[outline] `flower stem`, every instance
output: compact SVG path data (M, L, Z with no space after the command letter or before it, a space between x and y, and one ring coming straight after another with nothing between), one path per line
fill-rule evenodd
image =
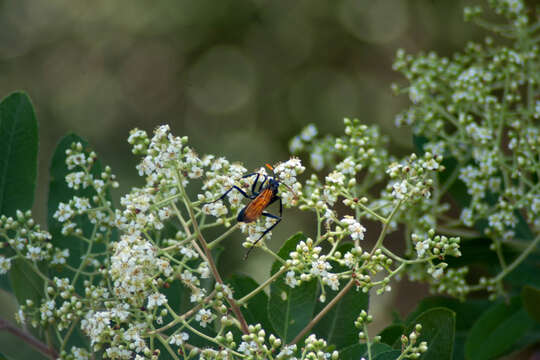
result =
M183 185L178 169L176 169L176 179L184 200L185 205L191 219L193 227L198 238L201 246L206 256L210 268L217 282L223 285L223 281L218 271L207 243L202 234L198 226L193 209ZM227 300L240 324L243 334L249 334L249 330L245 319L234 299L227 297Z
M41 353L46 356L52 359L57 359L59 355L57 351L52 347L50 347L40 341L28 333L11 324L4 319L0 318L0 330L5 330L10 333L20 338Z
M496 282L500 281L507 275L515 269L518 265L522 263L525 258L533 251L536 246L540 241L540 235L535 238L525 250L509 265L494 278Z
M390 225L392 219L395 214L396 213L403 202L403 200L400 200L389 215L385 220L383 223L383 227L380 234L378 239L371 252L370 255L373 255L376 250L381 246Z
M173 350L164 338L159 334L156 336L157 338L165 348L170 355L176 360L179 360L178 356L177 356Z
M244 305L251 298L256 295L272 282L276 279L286 271L289 269L285 266L282 266L280 270L278 271L264 282L251 292L242 298L237 301L237 304L240 306Z

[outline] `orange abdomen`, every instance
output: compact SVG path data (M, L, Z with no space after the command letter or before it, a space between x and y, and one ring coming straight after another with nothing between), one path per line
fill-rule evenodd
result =
M265 189L243 209L240 212L237 219L238 221L247 223L252 222L259 218L266 207L267 207L274 196L273 190L269 189Z

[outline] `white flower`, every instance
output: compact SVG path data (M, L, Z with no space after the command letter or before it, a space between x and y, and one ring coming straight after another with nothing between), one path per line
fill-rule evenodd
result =
M110 312L107 311L95 312L92 310L87 313L85 317L81 322L81 329L90 337L92 346L95 342L99 342L101 337L106 329L110 329Z
M148 297L148 304L146 308L151 309L155 307L160 306L166 303L167 303L167 299L164 294L158 293L154 293Z
M279 353L278 352L277 359L279 359L296 360L297 358L291 356L296 352L297 346L295 345L285 345Z
M343 262L347 267L351 268L353 267L355 263L355 259L353 254L351 252L347 252L344 256L343 258Z
M190 297L190 301L196 303L194 302L199 302L205 297L206 293L205 289L195 288L194 288L192 293Z
M366 228L364 227L351 216L345 216L341 221L347 225L347 229L350 233L353 240L363 240L364 238L364 234L366 230Z
M423 257L426 251L429 250L429 240L425 240L423 241L418 241L416 244L416 250L419 258Z
M28 246L28 253L26 257L31 260L36 261L42 260L44 256L44 255L41 248L37 246Z
M337 275L337 274L332 273L328 273L327 275L323 277L323 282L328 285L329 285L331 289L335 291L339 290L339 279Z
M8 272L10 270L11 266L11 261L10 259L0 255L0 274L4 274Z
M355 163L352 157L349 156L336 166L336 169L340 172L344 174L348 174L353 175L355 174Z
M82 184L85 188L88 184L88 177L85 172L79 171L81 172L73 172L66 175L65 180L68 187L77 190L79 189Z
M312 274L316 276L326 276L327 272L328 269L329 271L332 267L329 263L325 261L323 257L319 258L319 259L312 261L311 266L312 266L311 271Z
M300 137L298 136L296 136L290 141L289 146L290 153L295 154L302 150L304 146Z
M70 204L60 203L59 202L58 209L54 214L53 217L59 221L60 222L64 222L74 216L74 212L69 205Z
M26 321L24 313L20 307L19 309L15 314L15 316L16 322L22 325L26 324Z
M195 317L195 320L199 322L202 327L206 327L208 323L210 323L213 319L214 315L212 314L210 310L205 309L201 309L197 314Z
M309 124L309 125L305 127L302 131L300 135L300 138L305 141L309 141L313 139L318 133L318 131L315 125L313 124Z
M189 177L193 179L202 177L203 173L203 171L200 167L194 166L193 166L188 174Z
M202 262L199 266L197 270L200 273L201 277L201 278L205 279L210 278L210 269L207 262Z
M180 346L184 344L184 342L188 340L189 339L189 335L187 333L183 332L181 332L181 333L173 335L170 339L169 342L170 344Z
M293 288L298 285L298 281L295 277L295 272L291 270L292 271L288 271L285 278L285 282L289 287Z
M396 162L393 162L393 163L389 165L386 171L386 173L390 175L390 177L394 177L398 175L399 172L402 167L402 165Z
M339 185L343 185L344 183L345 175L337 171L334 171L325 177L327 182Z
M439 168L439 163L433 158L423 163L423 167L429 170L435 170Z
M405 195L407 191L407 183L404 179L403 181L394 183L393 186L393 190L392 194L396 199L400 200L405 198Z
M181 279L186 285L191 286L195 286L199 285L199 281L197 277L193 275L193 273L187 270L184 270L182 274L180 276Z
M319 151L314 151L316 152L312 152L310 156L310 162L313 168L317 171L319 171L323 169L324 165L324 158L321 152Z
M275 167L274 172L281 182L289 186L294 186L297 180L296 176L304 172L305 168L301 163L300 159L294 157L289 160L285 162L281 163Z
M250 355L258 350L258 346L256 342L254 341L250 341L249 343L244 341L238 347L238 351L244 354L249 355Z
M437 268L437 269L433 271L432 275L434 279L438 279L437 280L441 278L443 274L443 269L441 268Z
M87 198L80 197L74 196L73 198L73 202L75 206L75 207L79 212L83 212L91 208L89 199Z
M53 256L51 262L51 264L65 264L66 262L66 260L69 256L69 249L65 249L61 250L57 248L54 255Z

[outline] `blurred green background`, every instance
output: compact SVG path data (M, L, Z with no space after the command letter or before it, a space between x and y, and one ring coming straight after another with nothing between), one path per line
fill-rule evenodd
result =
M410 132L394 128L394 115L408 104L407 97L393 97L389 88L391 82L402 80L390 67L398 47L413 53L423 50L434 50L443 55L449 55L462 48L467 41L480 39L483 35L479 28L463 21L462 6L472 1L440 0L342 0L334 1L192 0L130 1L6 0L0 2L0 97L16 90L25 90L34 102L40 126L39 182L34 210L39 222L45 223L49 162L56 144L67 132L75 132L88 140L105 164L110 164L122 184L116 198L132 186L143 184L135 169L136 161L125 139L130 129L137 127L150 131L160 124L169 123L174 134L189 136L191 145L199 154L214 153L242 163L249 169L288 159L288 140L310 122L316 124L321 133L341 134L343 117L356 117L369 124L377 123L391 138L392 152L400 154L412 151ZM226 272L243 271L260 280L268 275L270 259L255 252L247 264L241 261L240 235L228 241L222 266ZM285 212L285 220L274 232L274 246L299 229L311 226L305 214L290 210ZM0 312L11 319L15 304L6 298ZM415 300L404 296L398 301L402 310L409 311ZM377 303L386 304L392 299L377 296ZM5 342L12 340L0 333Z

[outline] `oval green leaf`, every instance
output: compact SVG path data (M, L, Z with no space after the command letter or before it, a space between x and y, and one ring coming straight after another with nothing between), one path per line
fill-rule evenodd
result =
M287 343L294 339L299 332L308 324L312 317L315 307L317 299L317 285L315 281L308 282L292 288L285 283L284 274L270 285L270 297L268 303L268 312L271 324L278 335ZM301 241L306 239L305 235L298 233L287 240L280 250L278 255L283 258L288 258L289 253L295 250L297 244ZM271 273L274 274L280 269L281 263L277 260L273 263Z
M325 339L330 344L335 345L337 350L357 343L359 330L354 326L354 322L362 310L368 311L369 301L369 295L353 287L342 298L320 321L314 328L313 331L317 336ZM326 287L326 303L317 302L316 314L321 310L339 293ZM352 244L348 243L339 247L338 249L343 255L352 248ZM342 272L348 270L343 266L337 264L332 264L332 272ZM340 284L340 290L346 285L343 281Z
M63 249L69 249L69 257L66 262L72 267L76 269L80 267L82 261L88 249L88 244L75 236L67 236L62 233L62 223L58 222L53 216L57 210L60 202L66 203L75 196L84 197L91 199L96 192L91 188L75 190L68 187L65 180L66 175L74 170L68 170L65 162L66 158L66 150L71 148L71 144L80 142L84 148L88 148L88 144L85 140L74 134L70 134L61 139L57 146L51 162L50 172L49 196L47 205L48 211L47 217L49 230L53 237L52 244L57 247ZM90 239L94 226L86 216L79 216L74 220L77 226L83 230L83 235ZM66 277L71 280L74 276L74 272L60 267L53 269L53 276ZM96 160L93 167L92 172L95 177L99 178L101 171L100 161ZM93 244L92 252L104 252L105 248L104 244ZM79 294L84 294L84 290L81 277L75 286L76 290Z
M38 126L33 107L29 98L25 93L15 92L3 99L0 104L0 214L14 217L17 209L24 210L30 209L33 204L37 172L38 138ZM12 263L12 267L9 273L10 285L4 277L1 282L4 290L13 290L19 303L23 303L27 299L31 299L38 305L43 294L43 280L33 272L30 264L23 260L18 259Z
M455 313L447 308L438 307L427 310L408 323L407 329L404 333L408 336L413 330L416 324L422 324L422 329L416 343L418 344L423 341L427 341L428 349L421 357L422 360L448 360L452 359L455 333ZM399 339L394 344L394 348L401 348L401 342Z
M529 286L525 286L523 289L521 294L523 302L523 306L531 318L535 320L540 323L540 289L533 287Z
M268 297L263 290L248 300L246 306L242 306L241 310L247 322L254 325L260 323L267 333L272 333L274 332L271 325L266 308L268 301ZM257 288L258 286L257 282L250 277L245 275L234 275L226 281L231 287L234 293L234 298L239 299L247 295Z
M17 92L5 97L0 104L0 214L14 216L17 209L25 210L31 208L33 203L37 171L38 133L38 126L33 107L27 95L23 93Z
M475 323L471 329L465 343L465 354L467 359L476 360L492 359L512 349L514 344L533 326L534 322L528 315L522 304L520 297L514 297L509 304L501 303L493 305L485 311Z

